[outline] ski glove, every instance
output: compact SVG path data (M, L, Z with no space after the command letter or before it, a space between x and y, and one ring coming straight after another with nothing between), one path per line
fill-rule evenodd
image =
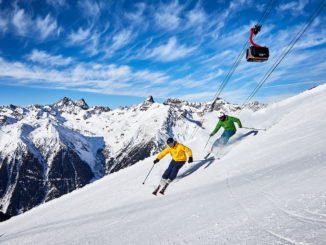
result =
M215 134L211 133L210 136L211 137Z
M160 161L158 160L160 159L156 159L152 162L155 164Z
M188 162L189 163L193 162L193 157L189 157Z

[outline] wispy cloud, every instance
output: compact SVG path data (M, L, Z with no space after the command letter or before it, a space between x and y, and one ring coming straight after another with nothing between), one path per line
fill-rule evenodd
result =
M30 14L26 13L24 9L17 9L13 14L12 23L19 36L27 37L31 38L35 38L36 40L43 41L52 35L57 36L60 34L61 28L59 28L56 20L48 14L43 18L38 16L35 21Z
M170 77L165 74L161 72L152 72L148 70L141 70L143 71L138 71L134 73L136 80L136 82L143 82L147 83L146 87L148 87L159 84L163 84L167 82L170 78Z
M8 20L5 18L1 16L1 11L0 13L0 33L5 33L8 29Z
M83 42L85 40L90 36L91 31L90 27L89 29L84 29L80 27L77 32L74 31L69 34L68 39L71 44L79 44Z
M47 53L43 51L35 50L33 50L31 54L27 55L27 59L37 63L40 63L44 65L57 66L66 66L72 63L73 59L71 57L65 58L61 55L58 55L54 56Z
M188 47L184 45L179 45L176 37L171 37L166 44L161 45L152 49L153 50L147 50L147 54L145 56L146 60L152 58L159 61L166 62L167 62L183 58L188 56L195 51L197 47Z
M170 31L175 29L178 28L181 22L180 14L184 7L181 4L180 6L178 0L175 0L169 4L165 5L163 4L159 5L154 14L154 19L157 25L162 28Z
M121 49L122 48L132 41L133 37L132 36L133 32L129 29L124 29L113 36L112 41L112 43L108 49L108 50L107 54L112 54L117 50Z
M73 90L91 91L101 93L106 93L121 94L137 96L147 96L150 90L157 91L161 90L156 85L170 82L170 77L161 72L154 72L147 69L135 71L129 66L112 64L108 65L103 65L95 63L91 64L82 63L62 69L50 69L41 65L32 65L21 62L9 62L0 57L0 77L6 77L6 81L10 81L11 84L22 85L36 85L41 87L66 89ZM29 57L39 63L47 57L57 62L62 60L69 64L69 60L65 59L60 56L51 56L35 50L35 54ZM162 91L168 92L168 90L161 88Z
M289 11L292 15L296 16L304 13L304 11L303 11L305 7L309 2L309 0L300 0L298 1L294 1L288 2L284 4L282 4L278 6L277 10L282 11Z
M28 33L29 26L31 26L32 21L30 16L29 16L26 14L24 9L18 9L14 14L12 20L12 22L16 29L19 35L24 36Z
M207 20L207 16L205 12L199 7L196 8L191 10L186 14L187 20L187 25L190 26L195 26L200 25L206 22Z
M127 12L125 13L125 17L131 21L131 24L137 24L143 21L144 17L143 14L146 8L146 7L145 3L138 3L134 6L136 7L136 11L134 12Z
M58 22L54 19L48 14L44 19L40 18L37 18L36 23L36 27L37 27L40 34L41 41L42 40L44 40L52 34L60 35L60 29L58 29L57 23Z
M101 8L98 2L90 0L79 0L78 5L81 9L84 16L94 18L99 17L101 10Z

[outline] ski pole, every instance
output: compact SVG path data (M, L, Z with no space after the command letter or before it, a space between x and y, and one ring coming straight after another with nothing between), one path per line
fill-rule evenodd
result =
M146 177L144 181L143 180L143 184L145 184L145 182L147 179L152 170L155 165L154 163L153 165Z
M212 136L210 136L204 148L205 149L211 137Z
M262 129L252 128L246 127L242 127L242 128L256 130L262 130L266 131L266 129Z

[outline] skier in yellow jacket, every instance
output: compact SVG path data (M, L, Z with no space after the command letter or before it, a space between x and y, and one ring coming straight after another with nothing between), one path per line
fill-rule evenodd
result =
M187 147L177 142L172 138L169 138L167 141L168 146L160 153L154 161L154 165L155 164L160 161L163 157L169 153L170 153L172 157L172 161L170 162L169 166L166 170L162 176L161 182L160 183L153 193L155 196L159 190L161 186L164 186L160 192L162 194L164 194L164 192L169 184L170 183L176 178L177 174L180 169L184 164L186 162L187 158L185 153L187 153L188 157L189 157L188 162L189 163L193 162L192 151Z

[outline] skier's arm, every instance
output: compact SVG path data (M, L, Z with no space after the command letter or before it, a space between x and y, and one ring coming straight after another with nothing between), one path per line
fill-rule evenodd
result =
M169 147L167 147L160 153L159 154L157 157L158 160L160 160L166 155L169 153Z
M217 133L221 126L221 122L220 120L217 124L216 128L214 130L211 134L211 136L215 135Z
M184 149L184 150L188 155L188 157L192 157L192 153L191 149L183 145Z
M242 126L241 122L238 118L234 118L234 121L238 124L239 128L242 128Z

